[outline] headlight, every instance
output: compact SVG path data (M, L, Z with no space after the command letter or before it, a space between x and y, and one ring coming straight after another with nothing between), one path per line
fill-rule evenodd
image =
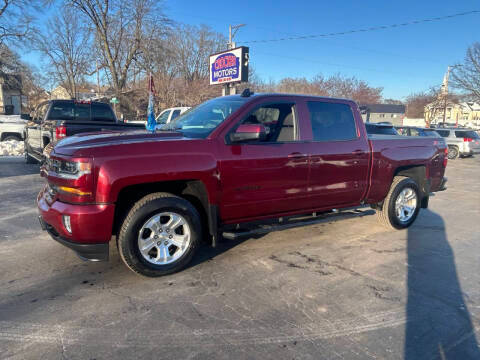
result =
M70 179L77 179L86 174L90 174L92 166L90 161L70 161L55 159L49 159L48 164L50 170L58 174L58 176L63 178Z

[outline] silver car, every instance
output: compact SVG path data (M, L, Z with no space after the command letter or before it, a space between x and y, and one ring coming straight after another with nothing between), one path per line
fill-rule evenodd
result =
M448 148L448 159L455 159L459 156L471 156L476 153L480 153L480 137L476 131L469 129L462 129L456 128L452 129L444 128L438 128L434 130L443 137L446 141Z

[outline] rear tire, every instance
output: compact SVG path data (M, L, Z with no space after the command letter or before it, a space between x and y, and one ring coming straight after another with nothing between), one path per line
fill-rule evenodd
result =
M449 146L448 149L448 158L449 160L453 160L457 159L459 155L459 151L457 147L453 146Z
M200 243L202 235L202 228L199 213L191 203L184 199L169 193L154 193L144 197L135 204L128 213L120 229L117 239L117 244L120 255L125 264L133 271L139 274L150 277L158 277L176 272L186 267L193 257Z
M396 176L393 180L391 187L382 205L377 208L377 214L380 221L383 225L391 229L401 229L408 228L415 220L418 215L421 205L420 192L418 186L414 180L408 177Z

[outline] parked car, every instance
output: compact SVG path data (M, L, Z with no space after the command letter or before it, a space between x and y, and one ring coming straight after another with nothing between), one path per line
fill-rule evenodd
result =
M373 134L380 135L398 135L397 131L396 130L392 124L378 123L372 123L368 122L370 123L365 123L366 130L369 135Z
M446 145L432 137L368 136L358 107L353 101L309 96L277 94L252 94L246 90L241 94L213 99L199 105L155 133L79 135L64 139L46 153L47 160L40 170L48 182L37 198L40 224L54 239L77 252L82 258L90 260L108 260L110 238L116 234L119 253L126 266L137 273L148 276L159 276L178 271L189 263L203 239L209 239L214 247L228 226L247 222L321 212L370 204L377 212L382 223L391 229L405 229L413 223L421 208L427 208L430 193L445 189Z
M479 134L475 131L470 129L461 129L455 128L451 129L445 128L440 129L436 129L437 133L444 138L447 144L448 148L448 159L455 159L459 157L470 156L476 153L480 153L480 138Z
M169 123L185 112L191 108L189 107L174 107L172 108L166 109L161 112L156 118L156 121L158 125L164 125Z
M22 119L20 115L0 115L0 141L4 141L13 140L22 141L24 138L25 127L27 120Z
M144 129L144 126L137 124L127 124L118 121L109 104L98 102L67 100L51 100L43 103L38 106L33 117L27 124L25 130L25 158L27 163L42 161L44 156L43 151L47 145L65 137L85 132L90 132L111 130L122 131L130 131Z
M396 129L399 135L408 136L420 136L435 137L439 138L441 136L437 133L436 129L411 126L397 126Z

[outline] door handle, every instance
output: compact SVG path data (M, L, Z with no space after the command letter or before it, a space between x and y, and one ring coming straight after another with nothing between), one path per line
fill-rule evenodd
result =
M293 158L304 158L308 156L309 155L305 154L299 152L295 152L290 154L289 153L288 158L292 159Z
M362 150L356 150L351 153L356 156L361 156L365 154L366 153Z

